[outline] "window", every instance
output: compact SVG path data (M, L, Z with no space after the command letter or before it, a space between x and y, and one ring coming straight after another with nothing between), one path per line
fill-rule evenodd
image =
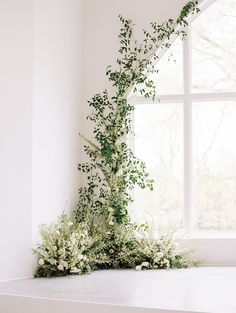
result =
M184 184L183 179L183 103L161 103L159 104L141 104L136 107L134 120L135 138L134 148L137 155L146 163L149 172L151 176L155 181L154 191L145 190L135 189L135 206L134 210L136 218L141 222L145 220L152 224L154 228L165 228L170 226L179 228L183 227ZM138 209L136 206L138 203Z
M157 65L159 72L154 78L160 98L160 102L152 103L138 96L133 100L136 107L134 114L134 149L137 156L144 160L151 175L156 180L154 192L134 190L135 208L131 208L134 218L140 222L147 221L156 229L177 228L186 232L194 230L231 230L236 231L236 142L235 138L236 128L236 0L215 0L202 3L205 7L199 16L189 23L189 35L187 40L182 42L177 38L170 49L162 57Z

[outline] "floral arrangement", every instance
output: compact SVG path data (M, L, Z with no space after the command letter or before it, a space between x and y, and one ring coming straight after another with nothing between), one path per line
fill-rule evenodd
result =
M109 95L107 90L94 96L89 103L92 113L87 117L94 125L93 132L95 140L88 140L82 136L86 143L84 149L90 161L79 165L77 169L86 175L86 185L79 189L79 199L77 208L71 219L63 213L56 224L41 226L42 244L34 250L38 258L38 265L35 276L57 276L69 274L84 274L96 269L115 268L125 268L148 269L186 267L194 262L186 261L185 254L178 250L176 243L170 235L160 237L158 241L150 236L146 225L137 225L131 221L128 210L129 203L133 201L130 191L136 186L153 190L153 182L146 170L145 164L137 158L127 144L127 137L131 131L131 114L135 107L129 102L129 96L136 93L140 93L146 98L156 99L156 86L150 78L152 73L157 72L155 65L161 50L170 48L173 37L178 36L184 39L186 35L187 17L200 11L197 7L198 1L190 1L184 6L176 20L170 19L161 24L151 23L151 31L143 30L144 39L139 43L134 37L134 24L129 20L119 17L122 25L119 36L120 46L119 53L121 57L117 59L115 70L110 65L107 69L106 74L109 81L113 85L114 94Z
M45 225L41 226L42 245L34 250L38 257L38 267L36 276L59 276L69 274L80 274L89 273L91 270L93 265L91 261L95 258L94 254L96 249L93 249L96 239L88 235L88 226L84 223L75 223L75 221L70 221L67 215L63 214L58 220L57 224Z
M42 244L34 250L38 258L38 264L35 277L41 277L62 276L70 274L87 274L94 270L99 269L134 268L139 271L145 269L157 269L184 268L196 265L197 261L187 258L188 251L181 251L176 241L172 239L170 235L162 236L158 239L153 238L149 233L145 225L138 226L134 224L120 225L116 225L115 229L108 228L104 228L105 222L100 220L100 224L92 228L93 223L83 222L77 223L76 220L72 220L64 213L55 224L41 226Z

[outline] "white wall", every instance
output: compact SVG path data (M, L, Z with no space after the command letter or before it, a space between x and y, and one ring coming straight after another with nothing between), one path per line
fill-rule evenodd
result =
M31 275L32 271L32 258L31 254L32 238L34 244L38 241L37 230L40 223L54 221L62 211L73 207L76 201L80 178L76 166L81 158L81 153L78 132L90 133L85 118L87 107L86 101L95 93L109 87L104 75L107 64L113 64L117 56L118 42L116 38L120 26L117 18L118 14L134 19L139 29L146 27L150 21L162 21L170 17L175 17L186 1L182 0L148 0L144 1L128 0L0 0L0 280ZM83 41L81 44L81 16L83 12Z
M79 183L79 175L77 168L80 153L79 142L81 81L80 77L81 71L81 0L35 0L34 33L34 98L33 121L33 239L34 243L38 242L38 224L55 221L56 217L66 209L74 207L77 197L77 191Z
M42 222L55 221L57 216L65 209L73 207L76 202L79 179L77 168L80 153L79 142L81 79L81 0L0 0L0 280L17 278L32 275L32 236L34 245L37 241L38 225Z
M31 164L32 134L33 71L33 1L29 0L1 0L0 3L0 280L10 278L25 276L31 274L31 186L31 177L32 173Z

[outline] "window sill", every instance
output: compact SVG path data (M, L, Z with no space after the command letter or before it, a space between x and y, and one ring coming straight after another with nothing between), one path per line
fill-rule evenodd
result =
M186 233L182 236L181 236L180 240L191 239L236 239L236 231L205 231L195 230L197 231L192 231L188 233Z

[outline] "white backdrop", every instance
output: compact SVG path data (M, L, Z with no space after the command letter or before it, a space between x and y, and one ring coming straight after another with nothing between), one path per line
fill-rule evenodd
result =
M146 27L150 21L163 21L168 18L177 16L181 8L187 1L183 0L149 0L143 1L126 0L0 0L0 148L0 280L17 278L32 275L32 261L31 246L38 241L38 224L52 221L65 209L72 209L77 199L77 190L80 180L76 165L82 159L78 132L82 131L87 136L90 132L84 118L87 112L86 100L96 93L108 87L104 74L107 65L113 63L117 56L118 42L116 37L120 26L117 18L119 14L133 19L139 29ZM216 256L218 245L214 245ZM204 248L202 255L208 250Z
M79 160L79 140L81 83L80 79L81 67L81 0L0 0L0 280L17 278L32 275L32 238L34 245L37 241L38 225L42 222L54 221L63 210L73 207L76 200L79 177L76 166Z

